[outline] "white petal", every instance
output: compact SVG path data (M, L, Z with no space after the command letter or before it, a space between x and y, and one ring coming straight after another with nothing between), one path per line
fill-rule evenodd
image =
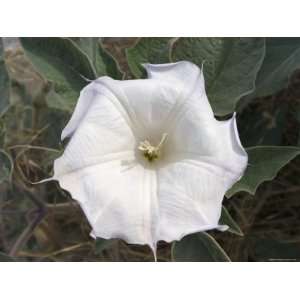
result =
M56 179L60 176L78 169L113 160L124 159L128 157L132 157L137 143L130 126L120 111L106 94L106 91L100 90L98 85L92 83L82 93L74 114L69 123L63 131L63 137L73 135L67 146L62 156L55 161L54 170L54 178Z
M190 98L197 96L197 101L205 92L203 74L197 66L188 62L180 62L176 63L161 65L152 65L148 64L144 65L148 73L149 79L137 80L127 80L123 81L113 80L107 77L102 77L94 82L107 88L118 100L123 107L130 119L137 136L142 140L147 138L154 143L159 142L161 135L171 127L174 121L181 112ZM213 118L213 114L209 104L205 97L201 103L203 112Z
M206 162L211 161L213 164L226 169L235 174L234 180L238 179L243 173L247 164L247 155L240 142L236 125L235 114L230 120L224 121L219 121L215 119L206 94L204 78L202 71L194 64L187 62L178 62L180 63L161 65L146 65L149 76L156 79L168 81L182 85L180 89L183 95L176 104L177 108L172 117L168 117L169 121L167 131L168 135L168 141L165 152L187 157L195 157Z
M226 170L231 174L228 184L228 188L241 177L244 172L247 165L248 157L240 142L236 125L235 114L230 120L224 121L218 121L213 118L208 118L201 110L200 104L190 102L190 109L186 110L174 126L172 132L169 136L168 152L173 152L182 157L191 158L205 162L210 163Z
M197 66L189 62L184 61L182 62L158 65L145 64L149 79L139 80L124 80L122 81L114 80L108 77L102 77L94 81L83 89L71 119L63 131L62 138L69 137L73 134L90 109L91 105L94 101L96 95L101 94L107 97L120 112L132 129L140 132L144 135L146 129L146 134L150 133L154 130L160 129L163 124L168 124L180 110L183 104L196 92L196 96L205 94L203 74ZM212 116L212 111L206 98L202 105L203 111Z
M180 106L169 123L168 138L165 151L165 158L168 163L158 171L158 177L159 187L158 191L159 207L159 220L158 239L169 241L180 238L185 235L193 232L206 230L219 227L218 223L221 213L221 206L224 195L229 188L241 177L247 166L247 155L240 142L236 126L235 115L229 121L217 121L214 117L205 92L203 75L199 68L191 64L179 63L178 65L158 66L151 66L148 70L152 78L174 78L174 82L178 80L185 85L184 96L181 100ZM188 74L194 74L192 81Z
M147 244L153 249L155 249L154 238L153 234L157 223L156 193L156 180L154 171L144 169L141 165L137 164L132 157L131 161L117 160L84 168L64 175L59 178L59 182L61 187L71 192L73 198L78 200L90 223L92 228L92 235L95 237L100 237L108 239L113 238L120 238L130 243L143 244Z
M134 80L119 81L106 78L101 78L96 81L99 85L104 86L112 92L118 100L120 104L126 110L126 114L130 120L136 136L137 136L140 141L147 139L156 142L161 139L162 126L165 124L166 119L176 102L180 92L177 87L172 85L167 81L162 81L154 79Z
M168 82L171 86L176 87L178 94L176 101L171 113L168 117L169 128L176 122L176 119L189 107L190 103L196 101L199 105L203 114L207 118L213 118L213 112L206 96L204 77L202 70L195 64L185 61L181 61L181 62L157 65L147 64L144 65L147 71L149 77L157 80L161 82Z
M95 88L95 83L91 83L85 87L80 93L80 96L77 103L74 111L71 118L66 126L62 132L61 138L63 141L66 137L70 137L74 132L75 131L87 112L90 107L90 106L98 92Z
M229 169L235 175L229 185L228 189L238 180L240 179L244 172L247 166L248 161L248 157L247 153L241 144L239 137L236 121L236 114L234 114L232 118L226 121L218 121L219 129L219 136L221 137L220 146L221 151L218 151L216 155L222 165Z
M157 230L157 239L169 242L173 240L179 240L184 236L191 233L218 228L219 226L218 222L220 218L223 197L227 189L226 178L227 175L225 170L207 163L201 162L191 159L182 159L161 168L158 172L158 176L159 222Z
M72 136L62 156L55 161L53 179L58 180L61 187L70 192L73 198L79 202L92 228L92 236L106 238L120 238L130 243L147 244L155 251L155 242L153 238L154 227L157 222L157 200L153 200L156 195L156 179L154 170L147 170L136 162L135 152L137 145L134 124L136 120L129 105L122 99L117 98L118 90L111 90L111 79L103 78L87 86L82 92L73 116L64 130L63 137Z

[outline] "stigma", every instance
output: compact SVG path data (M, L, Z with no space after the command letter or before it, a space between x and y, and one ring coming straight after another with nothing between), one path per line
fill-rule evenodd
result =
M140 142L138 149L143 152L143 156L150 162L152 162L158 159L161 153L161 149L167 138L167 134L165 133L164 133L158 145L154 146L152 146L150 142L147 140Z

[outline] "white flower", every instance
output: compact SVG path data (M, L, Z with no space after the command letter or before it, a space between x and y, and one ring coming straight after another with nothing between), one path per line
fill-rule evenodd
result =
M187 234L218 228L224 194L242 175L247 165L247 155L240 143L237 130L235 116L226 121L216 121L205 92L203 72L195 65L187 61L169 64L153 65L149 64L145 65L149 79L119 81L106 77L99 78L83 89L72 117L62 133L62 139L67 137L71 138L62 156L55 161L53 179L58 180L62 188L70 192L73 198L79 202L91 225L93 237L112 238L119 238L133 244L148 244L155 253L157 241L162 240L169 242L180 239Z

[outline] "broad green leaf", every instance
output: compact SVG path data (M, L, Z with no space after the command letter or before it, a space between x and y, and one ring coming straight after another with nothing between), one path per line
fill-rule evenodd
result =
M2 39L0 36L0 116L6 111L9 105L9 97L10 83L9 78L4 59L4 51L3 46Z
M144 74L144 70L141 64L146 63L152 63L157 64L170 62L170 53L171 45L174 39L168 38L141 38L135 46L126 50L127 60L128 60L128 64L132 73L136 78L140 78Z
M112 56L107 53L103 48L99 37L82 37L78 38L74 38L72 39L81 50L86 54L95 70L98 77L107 75L115 79L121 79L122 75L118 67L117 63Z
M265 96L273 94L286 87L287 87L290 77L294 71L300 67L300 38L266 38L266 54L261 68L258 74L256 81L256 87L255 92L248 96L252 98Z
M226 253L216 241L215 239L205 232L193 234L184 237L183 239L178 242L175 242L172 247L172 256L175 261L182 262L221 262L230 261L230 260Z
M72 110L81 90L87 83L87 79L95 79L96 75L95 71L90 62L86 54L73 42L67 38L21 38L21 42L27 56L31 61L38 72L48 80L52 82L55 93L61 97L61 104L58 108L63 107Z
M12 159L9 154L4 151L5 150L0 149L0 184L8 180L11 180L11 174L13 166L13 162Z
M231 216L227 209L223 206L222 207L222 211L220 219L219 224L223 225L227 225L229 227L228 231L232 233L237 235L242 236L244 235L242 231L238 225Z
M240 191L244 191L248 192L253 195L255 194L257 188L261 183L265 181L272 180L276 176L280 169L284 166L299 154L300 154L300 147L289 147L267 146L258 146L256 147L251 147L246 149L249 157L248 166L244 175L226 194L227 197L230 197L236 193Z
M97 238L95 244L95 252L96 254L100 254L105 250L111 247L116 243L116 239L109 239Z
M2 252L0 252L0 262L15 262L15 259L12 257L11 257L8 255Z
M256 77L263 60L265 52L265 42L263 38L180 38L174 43L172 51L172 60L176 61L185 60L191 61L201 67L204 62L204 70L207 93L215 115L225 115L233 112L238 101L244 96L250 93L254 90Z

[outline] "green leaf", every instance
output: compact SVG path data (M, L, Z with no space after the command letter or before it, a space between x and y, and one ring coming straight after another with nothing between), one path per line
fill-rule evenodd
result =
M115 79L122 79L122 74L119 69L117 63L111 55L110 55L104 50L99 38L97 37L81 37L79 38L74 38L72 39L81 50L86 54L90 61L92 66L96 69L95 70L98 77L107 75Z
M11 257L6 254L2 252L0 252L0 262L15 262L16 260L12 257Z
M226 194L227 197L230 197L236 193L240 191L244 191L248 192L253 195L255 194L257 188L261 183L265 181L272 180L276 176L280 169L284 166L299 154L300 154L300 148L296 147L289 147L267 146L259 146L246 149L249 157L248 166L244 175L241 180L236 183Z
M11 174L13 166L13 161L9 154L3 150L1 148L0 151L0 184L6 181L10 181L11 179Z
M48 128L40 134L40 138L44 141L43 146L48 147L46 148L60 149L62 148L61 139L61 133L66 124L70 117L69 113L64 110L47 107L43 107L39 109L39 117L37 123L38 128ZM50 157L50 152L47 156Z
M261 97L273 94L282 89L287 87L290 77L294 71L300 67L300 38L266 38L266 54L261 68L258 74L256 81L256 87L255 92L250 95L247 98Z
M38 72L48 80L52 82L55 93L61 97L62 107L72 110L78 98L80 91L87 83L87 79L96 79L96 73L87 56L74 42L67 38L21 38L21 42L27 56L31 61Z
M172 60L176 61L187 60L196 63L200 68L204 62L204 71L207 91L209 100L212 106L215 115L225 115L233 112L238 101L244 96L250 93L254 90L254 85L257 74L261 66L265 52L265 42L263 38L180 38L174 44L172 52Z
M141 38L135 46L126 50L126 54L129 67L132 73L136 78L140 78L144 74L144 70L141 64L146 63L153 63L157 64L170 62L170 55L171 45L174 39L168 38Z
M4 59L4 51L3 46L2 39L0 36L0 116L6 111L9 105L9 96L10 86L10 82L9 78Z
M227 209L223 206L222 207L222 211L219 223L222 225L226 225L229 227L228 231L232 233L240 236L244 236L244 235L242 231L238 225L231 216Z
M186 236L181 240L179 242L175 242L172 247L172 256L175 261L184 262L221 262L230 261L230 260L226 253L216 241L215 239L205 232L200 232L202 233L198 233Z
M108 249L113 246L116 242L118 240L114 239L109 239L97 238L95 244L95 253L97 254L101 254L104 250Z

